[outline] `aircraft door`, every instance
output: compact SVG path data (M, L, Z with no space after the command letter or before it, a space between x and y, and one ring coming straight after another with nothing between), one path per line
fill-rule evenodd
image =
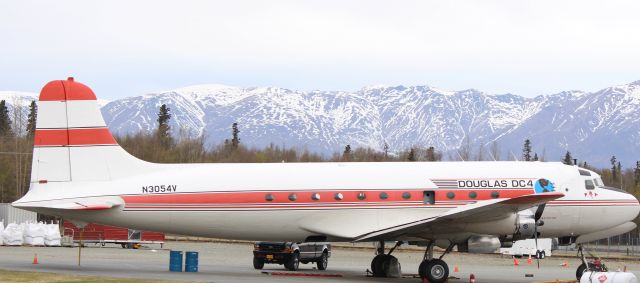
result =
M433 191L424 191L423 194L423 198L424 204L435 204L435 192Z

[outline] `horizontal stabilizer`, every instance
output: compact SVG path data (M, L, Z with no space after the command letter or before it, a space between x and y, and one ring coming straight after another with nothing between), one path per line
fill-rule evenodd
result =
M60 210L107 210L121 205L125 202L119 197L97 197L93 198L86 198L74 200L72 199L60 200L28 202L15 202L11 205L18 208L28 209L31 207L44 208Z

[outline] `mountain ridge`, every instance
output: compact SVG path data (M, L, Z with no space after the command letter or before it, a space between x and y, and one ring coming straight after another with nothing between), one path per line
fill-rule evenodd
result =
M166 91L118 99L105 104L101 109L106 122L113 133L121 135L153 131L157 112L161 103L170 106L173 117L170 121L174 135L205 135L207 143L216 144L229 137L231 124L238 121L242 143L254 147L263 147L272 144L301 148L327 155L342 151L347 143L354 147L369 147L381 150L386 142L392 151L405 150L413 146L433 146L440 151L452 153L469 143L475 152L481 144L487 149L492 142L498 142L503 160L519 156L524 139L530 138L537 153L545 156L547 160L560 160L567 149L578 159L600 166L607 166L610 155L615 155L627 166L640 158L640 80L626 84L608 87L594 92L574 90L533 97L524 97L514 94L489 94L473 88L459 91L444 90L429 85L401 86L369 85L355 91L301 91L275 87L238 87L216 84L194 85Z

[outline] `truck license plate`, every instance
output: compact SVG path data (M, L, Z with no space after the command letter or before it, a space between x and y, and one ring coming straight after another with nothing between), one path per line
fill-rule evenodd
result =
M266 258L270 260L273 259L273 255L272 254L268 254L267 253Z

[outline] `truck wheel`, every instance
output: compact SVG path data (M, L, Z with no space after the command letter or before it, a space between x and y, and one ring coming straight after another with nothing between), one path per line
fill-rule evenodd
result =
M299 260L299 254L298 252L294 252L291 256L287 263L285 263L285 267L290 270L293 271L294 271L298 270L300 261Z
M253 265L254 269L258 269L259 270L263 269L264 265L264 260L263 258L259 258L254 256L253 261Z
M322 254L322 255L318 261L317 262L316 261L318 270L325 270L327 269L328 261L328 254L325 250Z

